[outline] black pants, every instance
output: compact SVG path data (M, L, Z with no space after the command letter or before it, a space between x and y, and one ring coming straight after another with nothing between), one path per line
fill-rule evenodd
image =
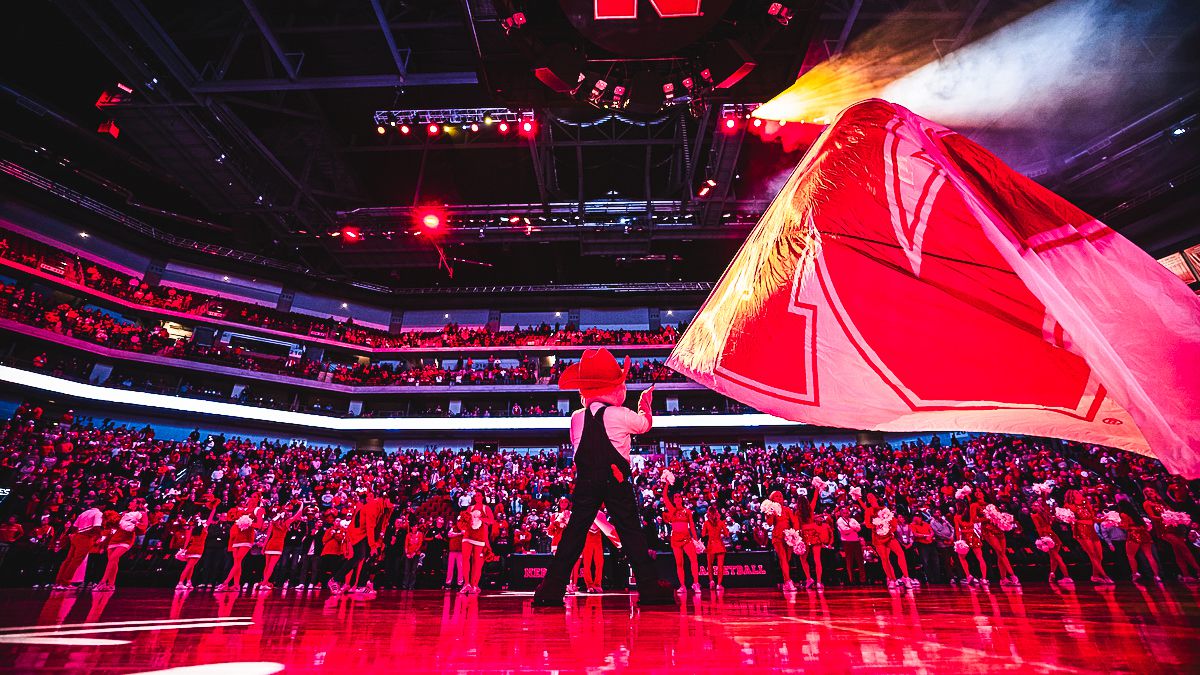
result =
M322 583L322 579L320 578L319 567L320 556L316 554L311 555L307 554L302 555L297 576L297 583L307 585Z
M369 547L366 538L353 545L353 556L345 561L335 574L334 579L338 584L342 584L345 580L346 575L357 568L359 564L365 560L369 552ZM357 585L359 580L355 578L348 582L352 585Z
M632 485L627 479L619 483L611 477L606 480L577 479L572 497L573 502L570 520L561 538L559 545L536 596L544 598L562 598L573 566L580 559L588 532L600 508L606 506L609 519L615 527L635 574L639 593L660 593L658 574L647 550L646 540L643 534Z
M941 583L943 579L941 569L941 562L938 554L937 547L933 544L917 543L916 545L921 562L923 573L927 583Z
M296 583L300 565L303 555L303 549L297 548L285 548L276 568L275 577L281 580L281 583Z
M402 587L408 590L413 590L416 584L418 565L420 561L420 555L404 558L403 582Z
M204 549L195 575L199 583L214 584L220 583L233 563L226 561L231 555L223 548Z

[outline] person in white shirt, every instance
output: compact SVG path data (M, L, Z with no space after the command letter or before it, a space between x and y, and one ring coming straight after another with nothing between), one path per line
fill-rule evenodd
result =
M862 540L860 536L861 524L851 516L847 508L843 507L837 510L837 519L836 524L842 543L842 550L845 561L848 583L853 584L866 582Z
M72 526L73 532L70 536L70 547L68 553L59 570L56 577L55 590L68 590L77 570L96 543L102 531L103 517L103 512L92 503L89 507L77 516Z

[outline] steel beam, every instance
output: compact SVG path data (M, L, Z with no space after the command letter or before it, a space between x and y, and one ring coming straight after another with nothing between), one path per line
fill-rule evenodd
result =
M630 147L653 146L677 146L681 142L676 138L637 138L616 140L596 139L580 140L576 139L558 140L554 142L555 147L562 148L587 147ZM524 150L526 143L516 140L507 142L468 142L464 143L446 142L431 143L428 150L481 150L504 149ZM400 144L373 146L350 146L343 148L341 152L356 153L407 152L424 150L424 144L404 143Z
M298 74L294 66L287 57L274 33L254 1L255 0L243 0L244 6L277 59L282 66L289 80L293 81L297 79Z
M475 72L438 72L434 73L411 73L403 77L395 74L380 75L316 77L299 78L295 80L277 79L224 80L195 83L190 89L197 94L214 94L260 92L406 87L421 86L471 85L479 83Z
M402 78L407 76L407 70L406 65L400 54L389 24L379 0L370 0L373 9L378 21L388 48L396 66L398 73ZM249 2L252 0L245 0Z

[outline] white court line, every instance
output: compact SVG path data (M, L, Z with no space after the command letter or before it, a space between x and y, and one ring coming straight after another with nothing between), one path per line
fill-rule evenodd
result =
M112 646L129 644L129 640L120 640L96 638L66 638L44 637L34 637L23 635L11 635L7 636L0 636L0 644L52 645L57 646Z
M58 636L115 633L138 632L150 632L168 630L179 630L193 628L244 626L253 625L253 621L216 621L197 623L161 625L163 624L135 626L96 628L88 628L76 630L50 631L15 634L10 637L54 637Z
M270 675L284 670L284 664L273 662L230 662L179 667L153 671L147 671L133 675Z
M251 621L253 617L249 616L240 616L236 617L201 617L186 619L171 619L139 620L108 622L78 623L72 624L54 624L8 627L0 628L0 634L28 631L42 631L55 630L64 628L71 629L94 627L107 627L173 624L187 624L203 622L240 621Z

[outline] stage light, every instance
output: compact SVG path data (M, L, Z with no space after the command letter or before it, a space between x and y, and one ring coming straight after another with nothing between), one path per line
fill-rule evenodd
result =
M536 123L532 120L526 120L521 123L521 133L525 135L530 136L534 135L536 131Z
M424 227L428 229L437 229L441 224L441 217L435 213L427 213L422 216L421 222Z
M717 186L717 182L712 179L707 179L700 187L697 192L697 197L702 198L707 196Z
M763 124L762 120L758 118L755 118L752 123L753 127L757 128L761 128Z
M442 128L443 131L447 133L451 133L453 129L450 125L444 125Z
M474 132L478 132L480 128L478 124L479 123L471 123L469 129L470 127L470 131Z
M732 133L736 130L737 126L737 122L736 118L732 117L727 117L723 124L724 129L726 133Z
M386 133L386 128L382 125L378 125L376 130L378 134L382 135Z
M402 124L399 126L399 130L402 135L409 135L412 129L406 124Z
M363 236L361 232L358 228L350 226L342 228L340 233L345 241L353 242L357 242L361 240Z
M439 124L430 123L427 127L427 132L429 136L435 136L441 133L441 128Z
M1180 127L1172 130L1172 136L1180 136L1186 133L1186 128Z
M492 117L490 115L486 115L483 120L485 125L490 125L494 122L493 121Z
M519 223L521 219L520 216L513 215L508 218L508 222L511 224L515 224Z
M498 130L503 134L508 132L510 128L508 122L503 121L498 124Z
M82 231L78 233L80 237L85 239L89 237L90 235L86 231Z

